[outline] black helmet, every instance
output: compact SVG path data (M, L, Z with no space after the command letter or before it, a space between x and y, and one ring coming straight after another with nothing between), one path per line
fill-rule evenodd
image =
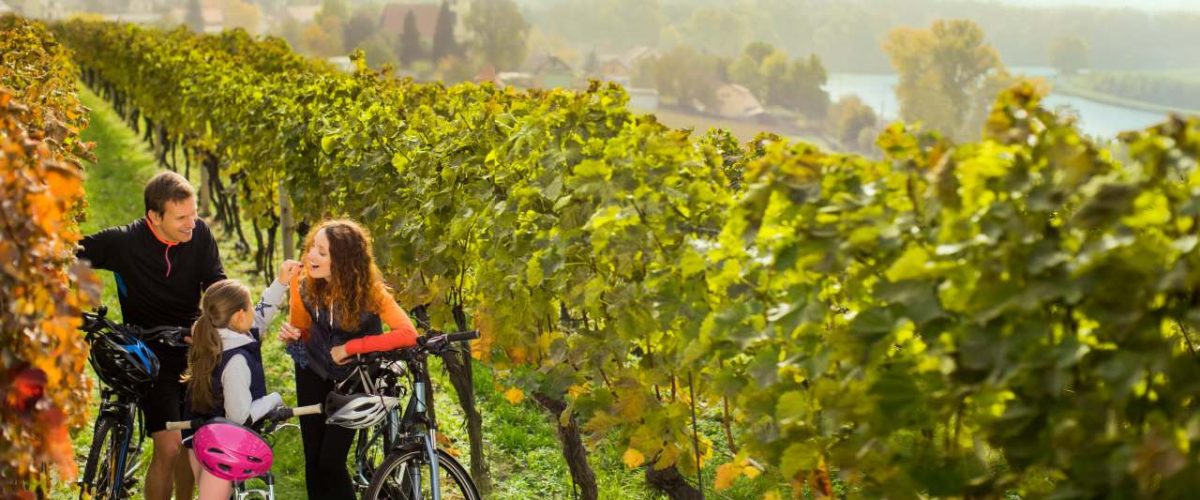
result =
M90 361L97 374L105 384L120 392L136 395L144 394L151 384L157 377L160 365L157 356L139 339L126 331L118 330L111 330L95 337L91 346Z

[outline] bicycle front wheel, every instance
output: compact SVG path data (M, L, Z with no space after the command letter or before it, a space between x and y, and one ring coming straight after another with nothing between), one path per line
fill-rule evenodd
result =
M390 454L376 471L362 500L386 499L391 500L429 500L434 498L432 489L431 470L427 454L421 450L407 450ZM438 480L441 500L477 500L481 498L472 480L460 463L447 453L439 449L437 453L438 461Z
M95 424L92 442L81 483L80 499L117 500L125 498L124 469L123 465L128 429L118 424L115 419L102 415Z

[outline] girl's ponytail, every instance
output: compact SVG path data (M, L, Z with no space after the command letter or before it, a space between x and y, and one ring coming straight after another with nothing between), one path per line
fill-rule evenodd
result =
M233 314L239 311L250 310L252 305L248 288L235 280L222 280L210 286L205 292L201 301L201 315L193 324L191 329L192 343L188 357L188 367L183 376L183 381L188 383L193 411L204 413L212 410L215 402L212 380L212 374L221 359L223 347L218 329L228 327Z

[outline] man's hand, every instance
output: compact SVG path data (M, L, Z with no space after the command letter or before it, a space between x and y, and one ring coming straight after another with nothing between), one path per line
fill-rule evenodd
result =
M348 360L349 356L346 351L344 345L339 345L331 348L331 356L334 362L339 365L345 364Z
M278 337L281 341L288 342L294 342L300 340L302 335L302 331L289 323L283 323L279 332Z
M301 267L301 263L296 260L284 260L281 264L276 277L277 282L286 286L290 284L293 279L299 274Z

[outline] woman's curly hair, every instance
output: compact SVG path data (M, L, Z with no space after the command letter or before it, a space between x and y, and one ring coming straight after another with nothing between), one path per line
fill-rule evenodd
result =
M338 219L324 221L311 230L307 236L305 246L305 255L312 248L316 235L323 231L329 244L330 264L330 276L326 279L315 279L306 274L300 290L302 301L317 308L326 307L333 313L336 326L343 331L352 331L359 328L362 312L377 312L379 294L387 292L381 274L374 261L371 236L365 228L350 220Z

